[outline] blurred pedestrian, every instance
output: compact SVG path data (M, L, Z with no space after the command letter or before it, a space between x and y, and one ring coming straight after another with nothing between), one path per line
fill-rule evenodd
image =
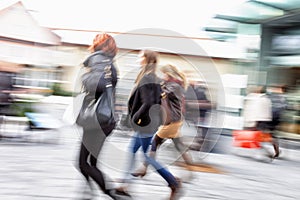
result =
M154 51L145 49L147 50L141 50L138 56L139 58L140 70L136 78L134 87L131 92L128 102L128 112L131 125L135 133L131 140L130 149L130 156L128 161L128 165L125 171L125 178L121 181L125 184L119 188L119 191L126 191L131 178L131 173L134 168L135 164L135 156L138 151L141 147L146 161L148 158L148 150L151 143L152 138L161 123L160 104L160 97L161 91L160 84L161 80L157 77L156 72L157 65L158 59L158 53Z
M181 140L181 132L180 132L183 122L184 97L184 93L187 84L185 74L178 70L178 68L172 65L166 65L161 68L161 71L164 75L162 87L162 98L161 103L164 110L163 119L163 124L159 128L153 139L151 147L150 156L150 161L142 168L132 174L135 176L142 176L146 175L147 167L149 164L153 166L160 175L168 182L171 192L170 199L174 199L177 194L181 184L180 180L172 175L169 171L158 163L155 159L156 152L160 145L167 139L172 139L173 142L176 148L180 153L186 164L189 165L193 163L191 157L188 153L188 149Z
M13 100L11 96L11 92L13 91L13 79L15 75L13 73L4 71L0 71L0 115L9 115L11 114L9 108Z
M207 135L209 128L209 127L207 123L207 117L212 108L212 104L210 100L208 99L206 94L207 88L203 84L195 82L196 81L191 81L186 91L185 96L185 108L186 106L185 114L185 118L187 121L192 123L197 129L197 135L191 146L189 148L192 150L200 151L203 145Z
M115 88L117 83L117 70L114 64L114 58L118 50L114 38L110 35L106 33L102 33L96 35L91 46L89 48L91 54L83 63L83 64L87 72L81 76L82 82L83 90L87 95L83 104L90 103L85 101L97 99L101 96L105 89L107 81L111 82L113 88ZM91 187L90 178L92 178L98 185L103 192L104 193L114 199L116 199L115 194L116 190L107 188L105 178L103 173L97 166L97 162L98 156L104 144L106 137L112 132L112 128L108 127L104 128L102 127L94 128L98 125L89 126L91 122L87 122L88 126L83 126L83 132L79 158L79 166L82 174L87 181L89 186ZM110 66L110 73L106 74L107 66ZM104 75L111 74L108 76Z
M270 98L266 93L266 87L264 86L258 86L256 87L250 88L250 93L246 96L244 110L244 126L246 130L259 130L263 132L268 132L270 133L272 137L271 142L273 146L275 153L274 155L270 155L271 159L279 156L279 146L275 138L274 133L274 125L272 111L272 102Z
M277 130L279 123L280 125L282 115L288 106L287 101L285 96L286 88L284 85L273 85L268 87L268 96L270 99L272 104L271 108L272 112L272 120L266 124L269 126L267 128L269 129L272 136L272 143L274 148L275 154L274 152L273 158L275 158L279 157L280 152L278 139L275 134L276 128Z
M249 92L245 98L245 102L243 114L244 118L244 125L245 129L256 130L260 122L264 122L271 121L272 116L271 109L271 101L267 95L265 86L251 86L253 87L249 87Z

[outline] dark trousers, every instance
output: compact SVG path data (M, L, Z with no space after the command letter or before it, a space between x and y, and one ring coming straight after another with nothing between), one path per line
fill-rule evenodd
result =
M82 142L81 146L79 158L79 165L81 172L88 182L90 181L89 177L91 177L99 186L103 192L107 194L108 192L105 185L105 180L103 174L97 167L97 159L95 156L97 155L92 155L88 150Z

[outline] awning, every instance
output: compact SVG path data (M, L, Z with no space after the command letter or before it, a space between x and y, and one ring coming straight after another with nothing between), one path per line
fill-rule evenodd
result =
M283 16L287 16L292 15L300 11L300 1L298 0L249 0L233 8L233 9L221 12L215 15L204 29L210 36L216 39L220 39L229 38L234 34L238 33L238 25L242 23L243 24L262 24L273 23L277 22L281 20ZM287 25L296 22L293 20L286 20L281 23Z

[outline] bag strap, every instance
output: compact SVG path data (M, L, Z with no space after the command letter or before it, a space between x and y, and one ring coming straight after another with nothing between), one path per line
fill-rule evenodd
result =
M113 117L115 113L114 112L115 111L114 106L114 100L112 88L112 83L111 78L112 80L112 74L111 65L112 64L108 65L104 68L104 74L105 72L104 79L106 80L105 85L106 83L106 92L108 92L108 88L110 88L109 94L110 92L111 98L109 100L110 106L110 108L111 106L113 113L112 111Z
M112 75L111 64L110 64L106 66L105 65L104 71L105 75L104 73L104 79L106 80L110 80L108 81L105 82L106 86L106 88L108 87L112 87L112 81L111 83Z

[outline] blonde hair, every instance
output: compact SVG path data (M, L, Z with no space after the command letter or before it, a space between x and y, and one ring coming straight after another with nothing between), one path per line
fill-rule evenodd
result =
M158 57L158 53L154 51L150 50L142 50L141 53L144 58L145 56L146 65L142 67L142 68L137 76L136 81L135 79L135 84L139 84L144 75L152 73L155 73L157 66Z
M187 82L186 75L175 66L170 64L169 64L162 66L160 69L161 72L169 76L170 77L175 79L181 81L184 89L188 88L187 87Z

